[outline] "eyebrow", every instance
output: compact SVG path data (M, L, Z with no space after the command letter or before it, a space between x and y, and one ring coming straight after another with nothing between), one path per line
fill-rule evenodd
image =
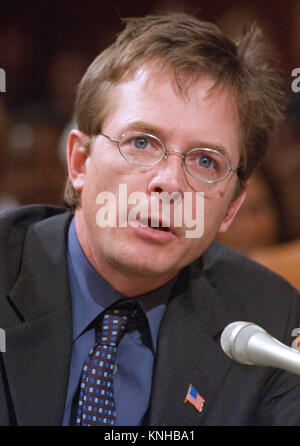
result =
M163 130L159 127L149 124L148 124L143 121L135 121L127 125L122 131L122 135L130 131L141 131L145 133L151 134L161 139L164 143L166 145L164 141L167 138ZM216 144L204 141L200 141L194 144L189 144L190 148L188 150L196 148L209 148L219 152L225 156L229 161L231 157L228 150L224 146L220 144Z
M162 129L156 126L149 124L148 124L143 121L135 121L127 125L122 132L122 134L123 134L129 131L141 131L147 133L152 134L155 136L159 136L157 137L162 138L164 137Z

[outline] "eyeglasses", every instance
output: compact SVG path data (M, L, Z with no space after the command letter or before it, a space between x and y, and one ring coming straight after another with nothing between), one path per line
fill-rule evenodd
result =
M232 168L230 161L223 154L216 150L209 148L195 148L190 150L185 154L175 151L167 150L163 142L157 137L153 135L137 131L124 133L119 140L110 137L101 133L100 134L112 142L117 143L120 154L130 163L139 166L153 166L159 163L162 159L166 159L168 154L172 153L182 157L184 165L190 175L199 181L209 183L215 183L224 180L232 172L237 172L239 168Z

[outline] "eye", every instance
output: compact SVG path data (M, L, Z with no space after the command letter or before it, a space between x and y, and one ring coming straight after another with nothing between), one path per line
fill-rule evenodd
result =
M137 149L146 149L149 143L148 139L144 137L136 137L134 140L134 144Z
M212 166L213 160L209 156L205 155L200 155L198 161L199 166L200 166L207 169Z

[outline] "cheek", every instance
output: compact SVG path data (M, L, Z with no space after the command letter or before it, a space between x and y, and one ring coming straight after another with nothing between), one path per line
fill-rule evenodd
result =
M119 152L115 157L105 151L99 155L92 157L88 165L82 196L82 205L86 215L93 219L101 207L101 204L97 203L97 197L98 197L103 205L108 206L108 201L103 202L103 197L99 198L99 194L108 192L113 194L115 198L116 210L117 216L119 211L119 201L127 200L131 193L137 191L146 192L146 180L139 168L130 164L120 156ZM126 185L126 191L127 195L119 197L120 192L122 185Z
M236 183L233 178L228 182L224 181L211 186L212 186L209 190L205 191L204 198L205 196L205 214L210 219L214 218L222 222L226 215L229 206L234 197L235 192L236 188Z
M142 174L141 169L125 160L119 152L117 147L113 147L99 150L91 162L91 175L97 183L102 185L107 188L111 186L109 189L102 189L105 190L113 190L118 185L123 183L129 185L137 176Z
M205 195L204 206L204 229L206 233L211 233L216 234L218 231L226 216L227 209L230 202L229 198L226 199L223 195L219 193L211 194L209 196Z

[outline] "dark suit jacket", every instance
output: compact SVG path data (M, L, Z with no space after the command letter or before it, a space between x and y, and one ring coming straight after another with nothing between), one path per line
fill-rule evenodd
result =
M255 322L288 346L292 343L291 332L299 323L299 298L297 293L287 282L255 263L215 242L204 256L182 271L161 325L151 400L147 424L171 426L220 425L279 425L300 424L300 377L272 368L241 365L228 358L221 349L219 340L221 332L228 323L238 320ZM2 353L0 365L0 425L62 425L72 347L72 315L65 254L66 236L71 214L63 209L38 206L28 206L0 218L0 327L6 331L6 351ZM202 412L198 412L190 403L184 401L190 383L205 400Z

